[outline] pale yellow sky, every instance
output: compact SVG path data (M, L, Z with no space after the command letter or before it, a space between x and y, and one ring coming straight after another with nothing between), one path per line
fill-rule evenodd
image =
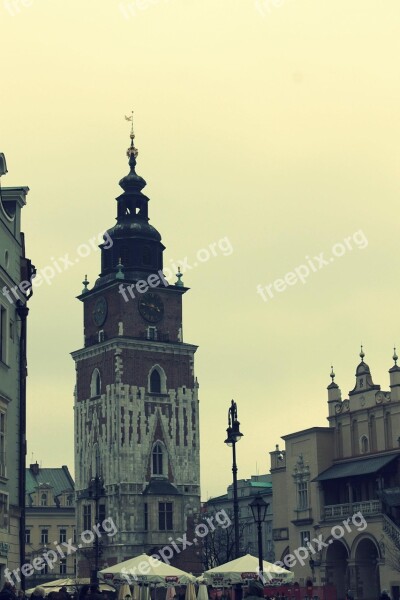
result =
M199 345L196 369L200 384L202 443L202 497L223 493L231 478L231 452L224 446L227 412L232 397L236 400L244 437L238 448L239 478L269 469L268 454L283 435L312 425L326 425L326 390L332 360L344 397L353 386L361 340L375 381L387 390L393 343L400 343L398 321L398 245L400 57L400 5L398 0L265 0L107 0L0 0L1 91L0 150L6 154L9 172L2 185L28 185L31 189L23 216L28 254L40 269L68 253L75 258L79 246L114 224L119 179L128 172L125 153L129 138L124 115L134 108L139 173L147 180L151 223L161 231L166 248L165 265L187 256L190 263L196 262L196 252L227 236L234 251L228 256L218 255L185 273L184 282L192 289L185 297L185 340ZM74 366L69 354L82 344L82 310L76 298L85 272L93 283L99 270L99 252L94 252L34 291L29 324L28 455L48 466L67 464L73 469L73 409ZM257 285L267 286L323 252L328 264L310 273L304 285L299 280L265 301L256 292ZM368 241L366 248L356 246L330 261L332 247L360 230Z

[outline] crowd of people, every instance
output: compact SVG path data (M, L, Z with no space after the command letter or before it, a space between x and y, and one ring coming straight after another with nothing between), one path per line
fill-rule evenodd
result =
M68 592L65 586L61 587L58 591L49 591L41 586L37 586L32 593L29 600L44 600L44 598L51 600L108 600L107 595L102 593L98 585L96 584L92 584L90 585L84 585L78 590L72 594ZM22 590L16 590L14 586L9 582L6 582L0 592L0 600L28 600L28 598Z

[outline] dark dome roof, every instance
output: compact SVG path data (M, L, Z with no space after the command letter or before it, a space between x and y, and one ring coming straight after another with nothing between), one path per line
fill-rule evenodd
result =
M357 366L356 372L356 376L368 374L370 375L370 369L368 365L366 363L362 362Z
M111 238L122 238L127 237L132 238L136 237L141 238L152 239L156 241L161 241L161 235L155 228L146 221L137 219L139 220L128 220L119 222L113 227L107 231Z

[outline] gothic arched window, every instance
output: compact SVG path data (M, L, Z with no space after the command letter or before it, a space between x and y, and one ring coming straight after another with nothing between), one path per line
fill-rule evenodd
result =
M157 369L154 369L151 374L150 379L150 392L153 393L161 393L161 378L159 373Z
M361 437L360 444L361 448L361 453L365 454L366 453L369 451L369 444L368 437L364 435Z
M100 396L101 394L101 379L99 369L95 368L92 374L91 381L90 396L93 397Z
M152 475L164 475L164 462L163 458L164 454L162 446L160 442L158 442L153 446L152 457Z

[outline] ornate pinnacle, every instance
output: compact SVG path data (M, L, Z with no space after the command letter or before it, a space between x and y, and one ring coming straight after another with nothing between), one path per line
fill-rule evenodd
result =
M130 146L127 150L127 155L129 158L133 155L135 159L138 155L138 151L134 144L135 135L133 129L133 115L134 111L132 109L131 113L131 117L130 115L129 117L125 115L126 120L131 122L131 129L130 136L131 142Z

